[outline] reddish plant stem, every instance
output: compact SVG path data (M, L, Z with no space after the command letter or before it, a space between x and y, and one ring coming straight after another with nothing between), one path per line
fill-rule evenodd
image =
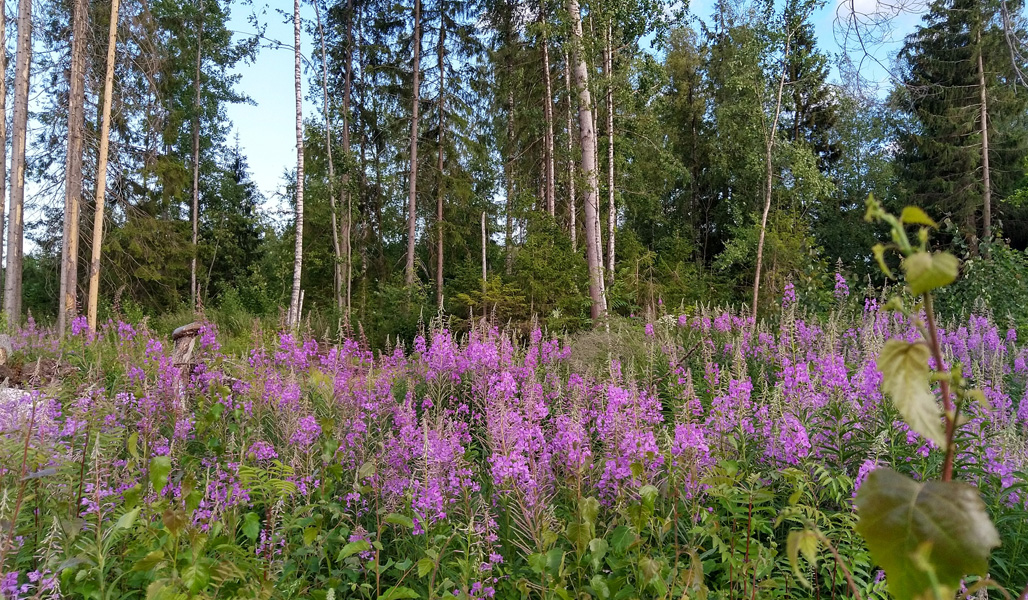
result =
M946 419L946 453L941 477L941 481L951 481L953 473L954 447L953 441L955 433L957 416L950 394L949 382L945 379L940 379L940 387ZM944 365L934 313L931 295L925 293L924 297L926 317L929 333L929 344L931 352L936 363L936 370L944 373L946 369Z

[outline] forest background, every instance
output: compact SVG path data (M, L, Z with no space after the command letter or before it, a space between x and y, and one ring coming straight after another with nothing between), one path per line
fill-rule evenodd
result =
M4 312L11 323L30 316L64 330L80 316L166 319L170 328L200 312L237 331L257 317L309 323L318 331L359 328L376 346L391 337L412 338L420 323L442 312L458 331L480 316L527 330L537 322L554 331L577 331L610 314L631 317L655 315L661 305L748 304L756 315L772 309L790 281L809 310L830 308L839 275L859 287L886 284L875 260L879 232L863 222L865 198L872 193L888 207L919 205L944 225L940 242L965 260L962 280L939 298L940 309L951 315L985 306L1015 326L1025 326L1028 225L1028 135L1022 3L992 0L894 4L724 1L701 7L651 0L558 3L516 0L387 2L352 0L273 6L219 1L21 1L13 6L5 27L4 136L7 146ZM294 119L278 105L255 107L248 89L291 89L295 97L295 148L243 145L255 132L282 132ZM295 61L291 79L242 82L286 54ZM270 157L290 157L287 172L269 172ZM260 156L261 172L252 174L246 152ZM294 39L279 39L285 25Z

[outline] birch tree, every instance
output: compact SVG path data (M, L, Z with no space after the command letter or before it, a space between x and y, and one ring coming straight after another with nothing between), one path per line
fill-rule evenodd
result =
M293 22L294 26L294 76L295 110L296 147L297 157L294 260L291 299L288 314L288 326L293 329L298 328L301 317L301 282L303 251L303 229L304 155L301 66L301 27L300 0L294 0Z
M603 272L603 266L598 213L598 178L596 164L596 147L591 95L589 90L588 67L584 59L582 42L583 30L579 4L577 0L568 0L568 10L572 32L572 69L578 94L579 106L579 124L582 153L581 168L585 180L584 199L587 268L589 272L589 286L591 302L591 315L593 319L603 318L606 314L606 305Z
M111 11L106 61L101 122L101 132L98 161L95 205L87 307L87 320L90 331L96 332L97 318L100 266L103 235L106 187L112 105L113 84L115 64L119 8L119 0L111 0Z

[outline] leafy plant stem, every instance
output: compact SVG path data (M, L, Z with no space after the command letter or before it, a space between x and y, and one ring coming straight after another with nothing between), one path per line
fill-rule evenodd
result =
M821 532L817 531L818 538L829 550L833 554L837 566L841 568L849 586L856 600L863 600L858 587L853 579L852 574L841 558L838 551L828 538Z
M22 504L27 483L26 477L27 473L28 455L32 431L35 424L36 408L36 403L33 402L28 426L23 447L21 466L19 472L19 484L17 497L6 536L5 537L2 549L0 549L0 569L2 569L9 551L11 543L14 539L15 528Z
M956 427L957 415L950 394L949 382L945 379L940 379L940 386L946 421L946 453L941 477L942 481L951 481L953 473L954 447L953 441ZM929 332L929 343L932 354L935 361L937 370L941 372L945 370L935 317L931 295L926 293L923 297Z

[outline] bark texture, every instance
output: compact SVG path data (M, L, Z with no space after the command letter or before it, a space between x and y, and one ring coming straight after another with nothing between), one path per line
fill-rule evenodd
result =
M603 318L606 313L606 307L603 272L602 249L600 234L598 202L598 178L596 166L596 146L591 95L589 89L588 68L583 57L582 44L583 31L578 0L568 0L568 11L571 21L573 38L572 42L573 58L572 69L579 98L579 116L580 138L582 150L581 169L585 179L584 204L586 224L586 255L589 274L589 286L592 305L591 314L593 319Z
M114 72L119 8L119 0L112 0L105 74L101 132L98 162L95 206L89 281L89 287L87 307L87 318L90 331L95 331L97 324L98 293L101 255L103 237L107 166L108 160Z

